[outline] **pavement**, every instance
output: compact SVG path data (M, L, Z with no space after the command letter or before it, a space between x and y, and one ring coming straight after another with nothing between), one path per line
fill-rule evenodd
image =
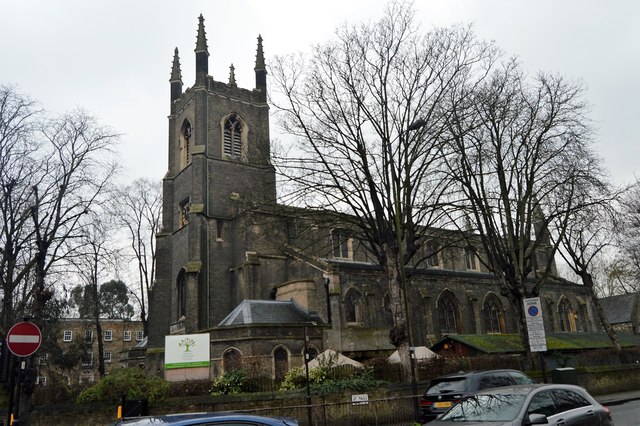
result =
M596 400L601 404L606 406L609 405L615 405L624 403L629 401L640 400L640 390L633 391L622 392L600 395L593 395Z

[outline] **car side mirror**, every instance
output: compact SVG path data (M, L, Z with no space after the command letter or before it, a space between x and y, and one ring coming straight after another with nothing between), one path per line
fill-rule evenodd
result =
M548 420L546 415L537 413L533 413L528 416L528 417L525 423L527 425L529 425L548 424Z

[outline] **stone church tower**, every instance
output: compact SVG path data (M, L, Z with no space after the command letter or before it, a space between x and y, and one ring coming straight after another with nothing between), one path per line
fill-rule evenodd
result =
M195 84L184 92L178 50L175 50L170 81L170 103L168 153L168 170L163 181L163 212L162 231L157 237L157 280L153 291L149 343L150 347L162 347L168 330L190 333L205 329L218 323L234 307L228 280L224 282L214 279L221 271L216 270L216 265L232 263L233 253L244 253L242 242L227 239L225 235L233 233L233 220L241 203L274 204L276 200L275 173L270 161L269 121L266 91L266 73L261 36L259 36L255 64L255 89L249 90L237 87L232 64L228 83L216 81L208 74L209 53L203 18L200 14L195 52L196 69Z

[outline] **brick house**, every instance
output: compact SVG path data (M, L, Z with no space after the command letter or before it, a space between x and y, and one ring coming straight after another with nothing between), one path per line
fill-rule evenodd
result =
M45 386L49 377L54 371L66 377L69 384L80 384L93 382L99 380L98 367L98 344L95 324L93 320L72 318L59 319L56 329L58 333L57 339L64 352L66 345L70 347L78 338L90 346L80 364L70 371L61 372L48 362L49 356L46 352L37 352L37 383ZM143 326L141 321L136 321L116 319L102 319L101 323L104 348L105 374L120 368L130 366L127 359L122 357L127 355L128 350L143 342Z
M150 298L147 367L154 372L162 370L165 334L211 333L211 376L216 376L241 363L258 366L267 375L278 378L290 366L301 365L305 333L309 338L311 347L319 353L330 348L358 360L376 356L387 356L394 350L388 335L392 325L384 273L366 249L339 221L306 210L277 204L276 177L270 158L269 115L266 74L262 38L258 36L254 90L238 88L232 66L227 84L213 79L208 73L209 54L203 20L200 15L195 52L195 84L184 91L177 47L174 54L170 80L170 105L168 145L168 169L163 181L163 210L162 229L157 236L157 280ZM481 265L484 253L457 246L455 233L434 230L434 240L427 248L427 266L413 271L408 291L409 317L414 346L429 346L448 334L517 333L516 317L493 275ZM557 279L545 286L541 295L547 330L566 332L595 331L599 328L586 292L581 285Z

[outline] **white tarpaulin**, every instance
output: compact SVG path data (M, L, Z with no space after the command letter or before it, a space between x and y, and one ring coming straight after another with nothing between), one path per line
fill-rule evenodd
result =
M333 365L351 365L358 368L362 368L364 365L333 350L329 349L320 354L314 359L308 363L309 368L314 368L319 366L319 362L321 361L329 363Z
M415 347L415 357L416 361L427 360L434 357L438 356L436 353L424 346ZM400 357L397 350L388 357L388 363L400 363Z

